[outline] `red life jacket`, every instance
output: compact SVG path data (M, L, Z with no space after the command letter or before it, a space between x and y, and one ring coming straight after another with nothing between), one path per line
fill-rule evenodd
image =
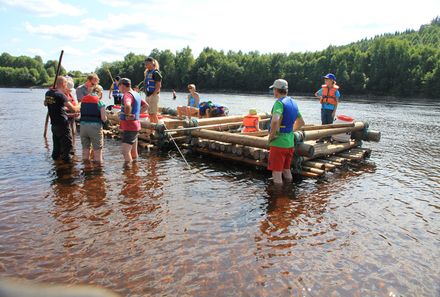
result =
M254 132L258 131L259 121L259 116L257 115L253 115L249 114L244 117L243 122L244 130L243 128L242 132Z
M333 106L337 105L336 91L339 89L339 85L338 87L336 84L332 86L334 87L330 87L326 85L322 85L322 95L320 101L321 104L327 103L328 104L335 105Z
M65 93L66 97L67 97L69 102L74 106L78 105L77 104L77 102L74 98L70 92L71 91L69 91ZM79 113L71 112L67 112L68 119L69 118L77 118L79 115Z

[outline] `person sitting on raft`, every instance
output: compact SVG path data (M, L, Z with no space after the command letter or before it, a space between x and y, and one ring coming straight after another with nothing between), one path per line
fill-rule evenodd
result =
M190 119L192 115L197 117L199 113L199 107L198 109L199 103L199 95L196 91L196 87L193 83L188 85L188 90L190 93L188 96L188 101L187 106L181 106L177 107L177 114L179 118L186 116Z
M228 114L228 108L222 105L213 103L210 101L206 101L208 102L201 102L199 105L199 117L202 118L217 117L224 116Z
M257 110L254 108L253 108L249 110L249 114L244 117L242 126L243 126L242 132L256 132L260 130L259 127L259 122L260 118L257 114Z

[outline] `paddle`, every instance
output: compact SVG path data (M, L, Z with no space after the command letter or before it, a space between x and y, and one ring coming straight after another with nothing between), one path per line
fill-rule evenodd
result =
M64 52L64 50L61 50L60 56L58 62L56 73L52 87L53 88L55 88L57 79L58 75L59 76L61 64L62 59ZM49 113L47 112L45 121L44 132L43 134L44 138L47 138L47 133L49 118Z

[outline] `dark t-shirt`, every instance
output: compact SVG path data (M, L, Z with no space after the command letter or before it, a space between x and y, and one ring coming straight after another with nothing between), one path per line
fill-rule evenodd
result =
M48 90L45 95L45 102L48 108L48 111L52 125L67 125L68 119L66 111L64 105L68 100L66 95L56 90Z
M162 80L162 76L159 70L157 70L153 73L152 77L155 82L161 82ZM149 96L154 92L147 92L147 96Z

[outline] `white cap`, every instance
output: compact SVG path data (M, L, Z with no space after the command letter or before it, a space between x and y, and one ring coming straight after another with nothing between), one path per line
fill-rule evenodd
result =
M288 88L288 82L286 80L282 79L278 79L274 81L273 85L272 85L268 88L273 88L287 90Z

